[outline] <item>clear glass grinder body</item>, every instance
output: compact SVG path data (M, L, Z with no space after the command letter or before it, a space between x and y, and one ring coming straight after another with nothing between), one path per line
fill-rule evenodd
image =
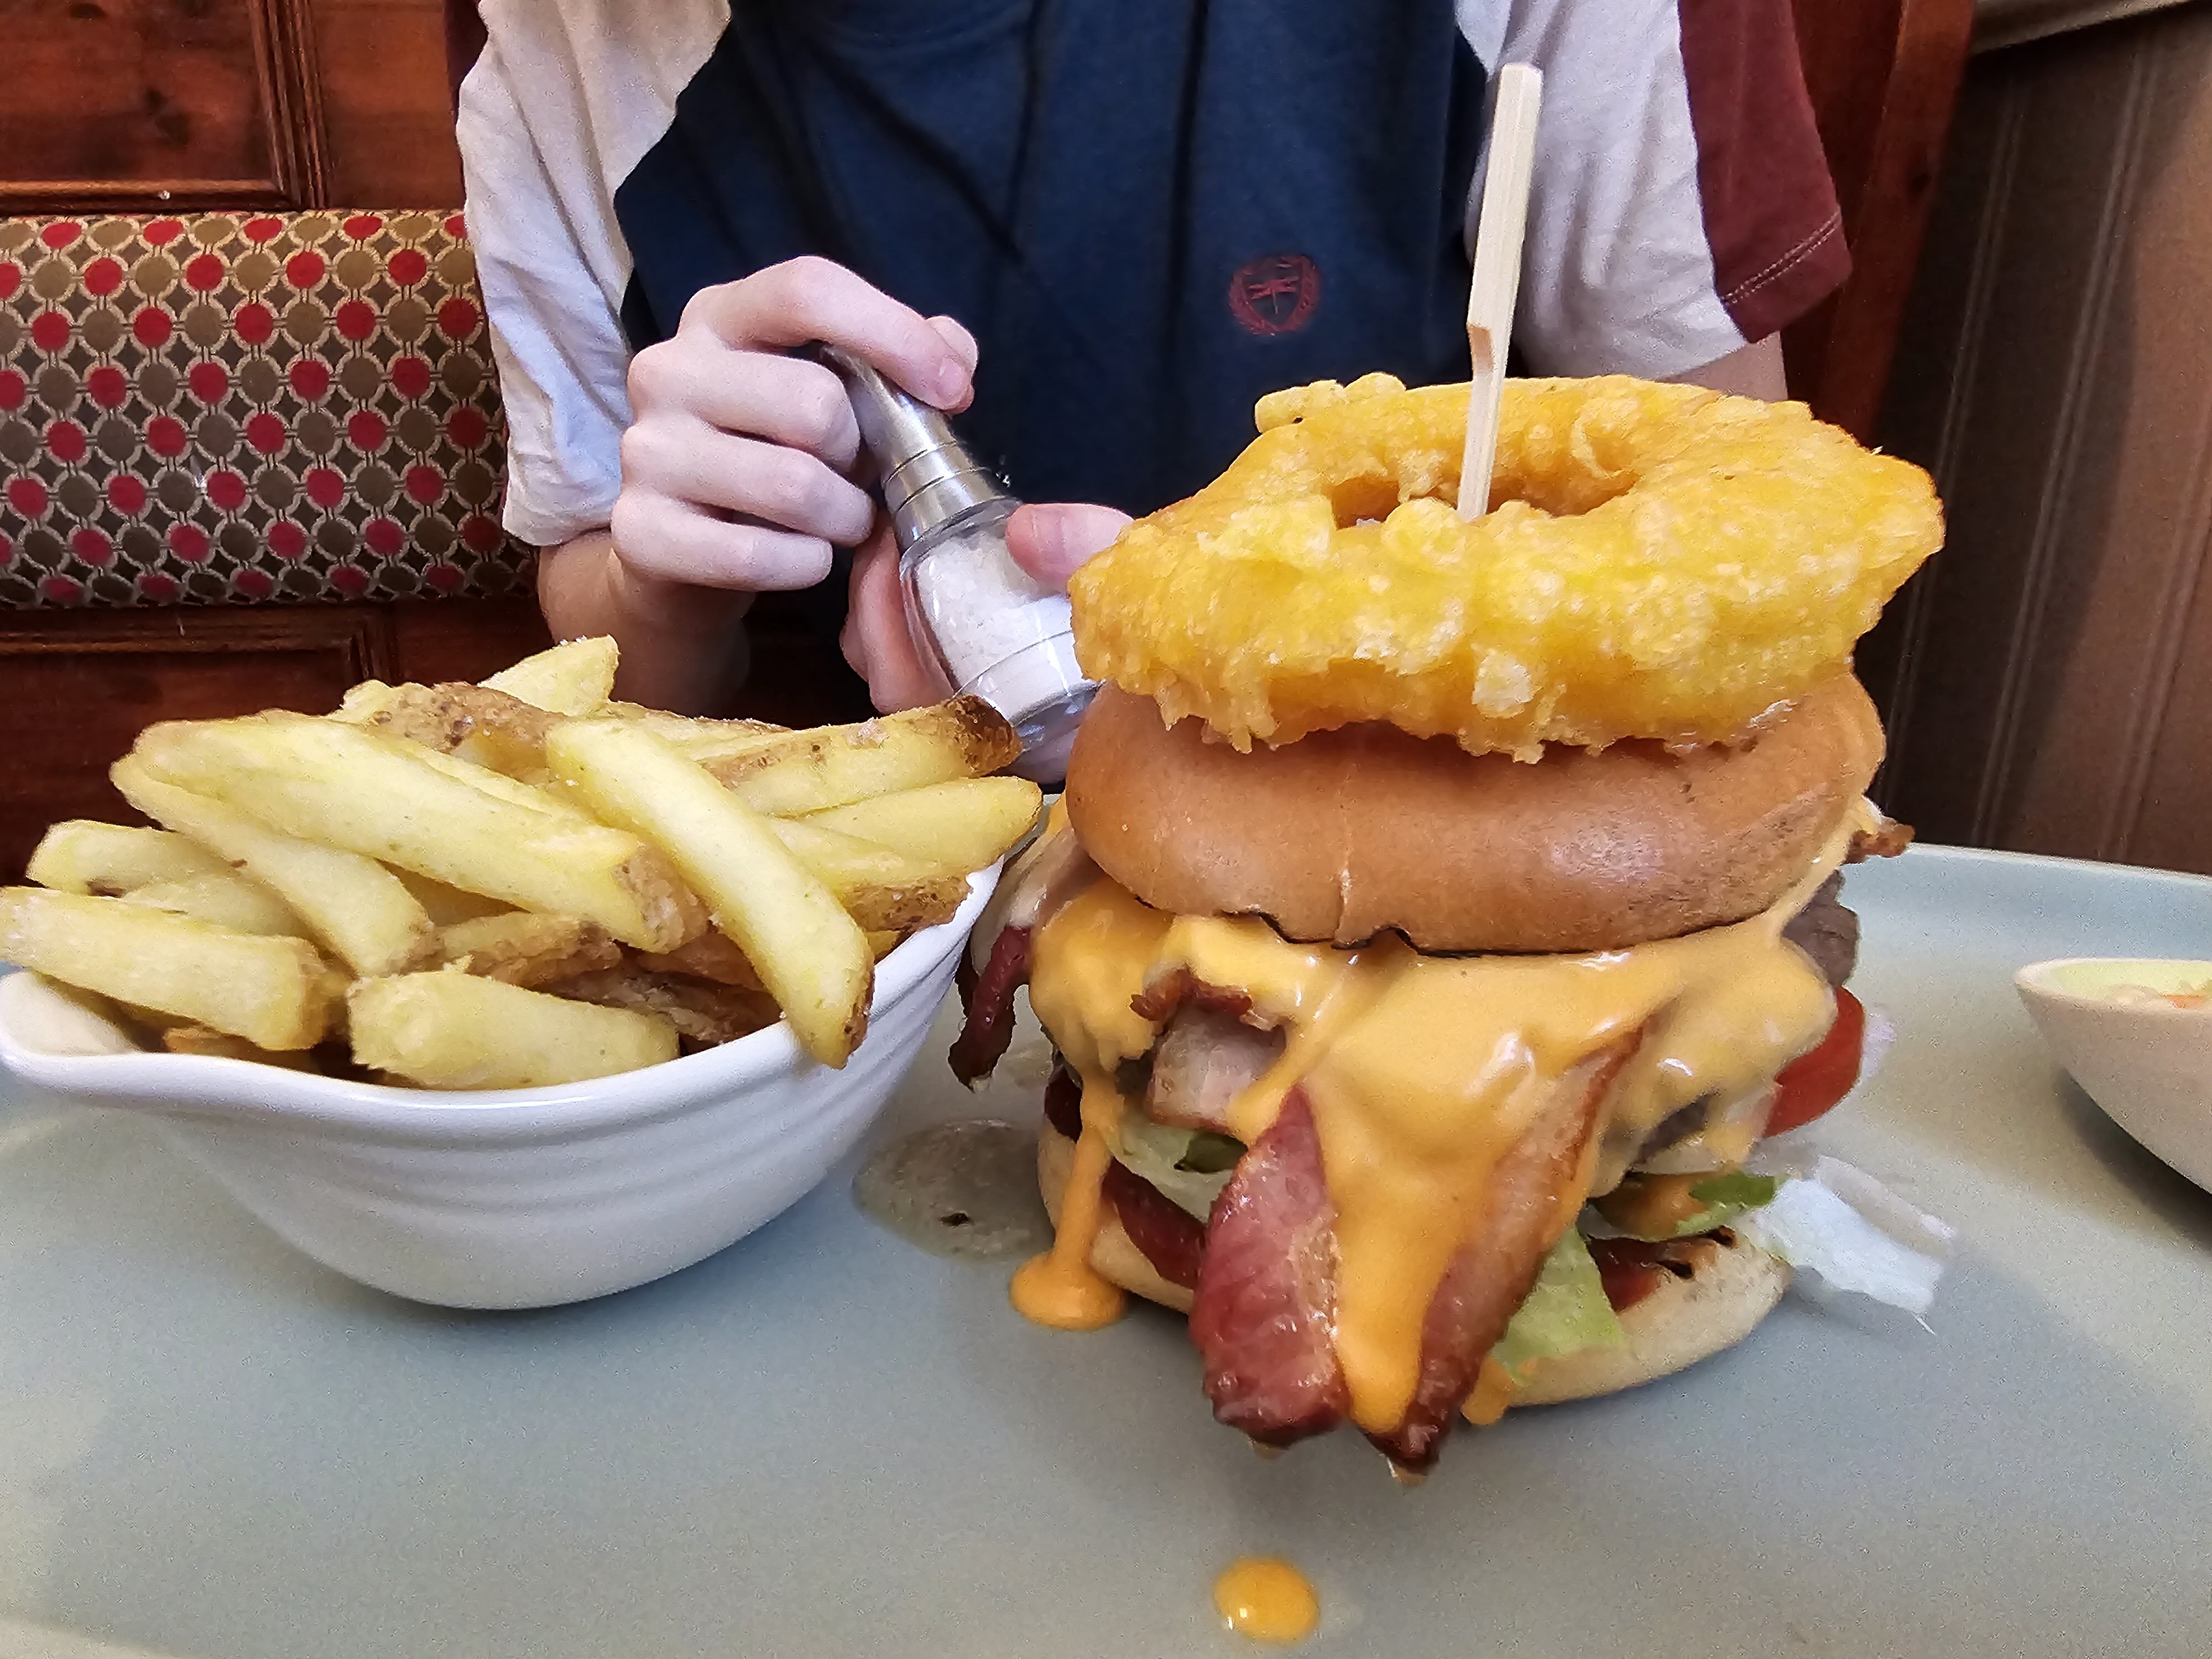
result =
M848 389L864 442L878 467L881 490L900 551L900 574L908 623L921 657L945 691L978 695L1005 715L1021 738L1025 752L1015 769L1042 782L1056 783L1063 777L1074 732L1096 689L1076 665L1067 596L1036 582L1015 563L1006 546L1005 524L1018 503L965 449L941 413L909 397L866 364L831 346L817 348Z

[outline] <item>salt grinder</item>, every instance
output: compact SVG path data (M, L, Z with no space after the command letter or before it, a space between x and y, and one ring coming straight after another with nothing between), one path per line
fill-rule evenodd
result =
M940 679L944 691L978 695L1004 714L1023 741L1024 753L1014 770L1043 783L1061 781L1076 728L1097 688L1076 665L1067 596L1036 581L1013 561L1005 544L1006 522L1018 503L964 447L941 412L910 397L869 365L836 347L822 345L816 349L848 388L863 441L878 465L881 492L900 553L900 578L908 624L924 665Z

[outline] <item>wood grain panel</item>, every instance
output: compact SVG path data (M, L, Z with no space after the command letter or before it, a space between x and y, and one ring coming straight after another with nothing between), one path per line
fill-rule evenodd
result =
M390 635L378 672L380 678L427 683L479 680L553 643L533 594L499 599L393 605L380 610Z
M322 118L312 28L301 0L0 0L0 33L11 52L8 94L0 100L0 212L185 210L210 206L305 206L324 199Z
M1841 6L1822 0L1797 0L1794 9L1807 84L1837 191L1853 260L1853 274L1840 292L1784 333L1790 386L1826 419L1865 439L1874 431L1916 269L1973 21L1973 0L1868 0Z
M273 707L325 713L360 679L478 679L550 642L534 603L524 599L406 605L0 614L0 881L13 880L47 823L61 818L88 816L134 821L106 781L106 769L144 726L161 720L220 718Z
M0 750L9 757L0 783L0 880L15 880L47 823L76 816L138 822L108 784L105 772L145 726L159 720L212 718L272 707L325 712L349 684L373 673L383 626L373 611L337 607L276 611L115 612L40 617L33 627L11 617L0 622Z
M1870 684L1887 704L1893 739L1887 799L1932 838L2212 870L2212 797L2203 763L2212 749L2212 602L2203 578L2212 544L2212 331L2205 302L2212 257L2212 10L2188 8L1977 58L1881 434L1890 447L1932 467L1947 502L1950 542L1861 653Z
M193 5L180 0L0 0L0 37L8 40L10 59L9 96L0 101L0 149L9 179L74 182L149 181L175 178L264 179L271 176L270 113L257 59L252 7L244 0Z
M447 207L462 201L461 173L449 98L443 10L438 0L313 0L308 9L314 27L328 148L327 188L332 204L386 207Z

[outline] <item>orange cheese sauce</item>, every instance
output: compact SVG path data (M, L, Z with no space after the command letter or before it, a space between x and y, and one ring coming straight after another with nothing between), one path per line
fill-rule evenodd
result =
M1336 1344L1356 1424L1384 1433L1401 1419L1418 1382L1422 1321L1452 1255L1483 1221L1491 1173L1556 1092L1622 1040L1643 1034L1602 1103L1599 1131L1572 1190L1558 1194L1557 1233L1571 1224L1587 1193L1610 1191L1652 1129L1693 1100L1713 1098L1702 1146L1719 1162L1741 1160L1759 1136L1773 1075L1825 1032L1834 1008L1827 983L1780 931L1842 859L1856 815L1794 891L1758 917L1680 939L1583 956L1442 957L1420 955L1394 937L1354 951L1285 942L1262 920L1168 916L1103 879L1079 894L1040 930L1030 989L1033 1008L1082 1080L1084 1129L1051 1261L1016 1290L1016 1305L1042 1318L1086 1260L1098 1212L1097 1193L1125 1112L1141 1109L1116 1088L1120 1066L1148 1052L1162 1028L1133 1012L1132 998L1178 969L1250 995L1255 1017L1289 1032L1283 1058L1228 1109L1234 1133L1249 1146L1267 1130L1291 1087L1303 1085L1313 1112L1331 1195L1339 1258Z
M1091 1331L1116 1321L1126 1309L1126 1293L1092 1268L1088 1257L1098 1227L1104 1177L1111 1156L1105 1131L1092 1122L1094 1109L1118 1119L1120 1100L1086 1085L1083 1110L1085 1127L1078 1142L1053 1249L1024 1262L1013 1276L1009 1292L1014 1308L1033 1322L1059 1329ZM1094 1095L1103 1103L1095 1109Z
M1474 1387L1462 1407L1462 1415L1468 1422L1477 1426L1490 1426L1502 1419L1519 1389L1513 1375L1494 1358L1486 1357L1479 1371Z
M1319 1627L1320 1610L1318 1596L1309 1581L1294 1566L1278 1558L1244 1557L1234 1562L1217 1577L1212 1589L1214 1605L1229 1630L1255 1640L1279 1644L1294 1644L1310 1636Z

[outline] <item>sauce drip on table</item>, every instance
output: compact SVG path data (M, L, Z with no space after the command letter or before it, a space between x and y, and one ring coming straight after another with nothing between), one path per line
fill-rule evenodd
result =
M1230 1630L1255 1641L1282 1644L1297 1643L1311 1635L1319 1626L1319 1599L1311 1584L1293 1565L1276 1557L1243 1557L1232 1563L1215 1579L1212 1600Z

